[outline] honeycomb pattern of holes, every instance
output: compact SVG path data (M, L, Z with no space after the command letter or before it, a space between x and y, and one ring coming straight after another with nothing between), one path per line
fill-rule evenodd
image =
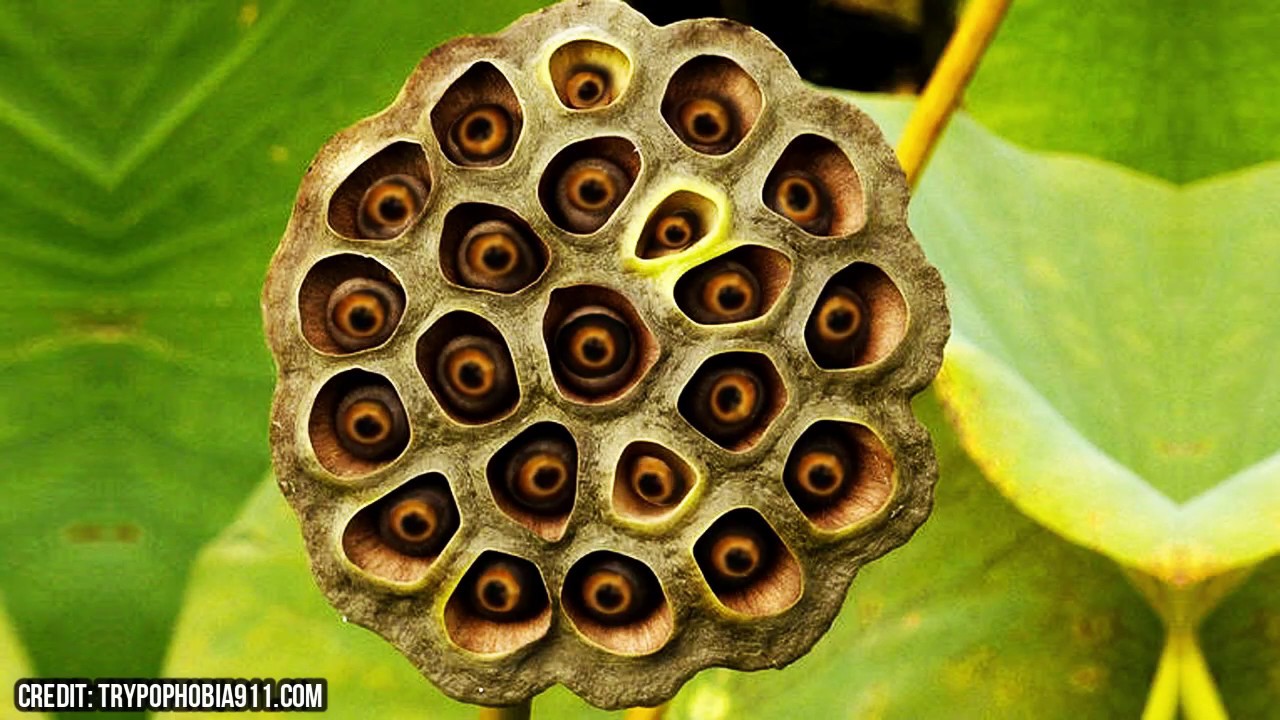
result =
M789 495L813 525L823 531L834 532L849 529L878 514L888 503L894 492L895 465L889 450L876 434L864 425L845 421L823 420L815 423L805 430L788 455L783 481ZM816 485L814 472L819 474ZM832 468L824 473L823 468Z
M696 323L710 325L743 322L765 316L780 298L790 281L794 264L787 256L776 250L757 245L744 245L693 268L677 281L675 291L676 303L683 313Z
M355 240L384 240L398 237L415 224L425 210L432 186L432 176L425 152L417 142L397 141L388 145L358 166L335 190L328 204L328 222L331 229L345 238ZM382 197L389 203L384 209L378 201ZM406 203L417 203L409 208Z
M383 345L395 332L403 313L406 299L402 285L394 273L372 258L350 254L329 256L317 262L308 272L298 290L298 302L301 330L304 337L314 349L328 355L341 355ZM377 285L381 289L375 292L380 300L389 300L383 316L385 331L363 338L356 336L340 337L344 334L340 329L335 333L337 323L333 316L335 291L346 282L362 278ZM362 340L369 343L361 348L354 343ZM353 287L347 285L343 294Z
M720 211L716 203L704 196L688 190L681 190L673 193L663 200L648 217L636 246L636 255L643 259L652 259L682 252L712 233L720 219Z
M599 137L577 142L561 150L548 165L539 182L538 195L545 212L554 224L567 232L583 235L594 233L606 225L626 198L641 171L642 161L638 150L632 142L620 137Z
M792 140L783 152L767 177L763 191L763 202L769 209L787 219L810 234L827 237L849 235L862 229L866 222L864 193L861 180L847 154L829 139L813 134L803 134Z
M882 269L868 263L856 262L837 272L826 284L806 322L805 336L806 348L816 364L826 370L850 369L867 365L883 360L898 347L906 335L909 317L906 301L896 285ZM853 306L865 311L862 320L864 330L844 331L840 315L834 312L843 309L854 315ZM834 331L823 326L834 321L838 324ZM847 338L839 339L834 337L847 332Z
M482 61L474 64L448 87L430 114L432 129L447 158L457 166L490 167L503 164L509 159L519 141L523 125L523 110L511 84L498 68L488 62Z
M693 490L698 478L690 464L672 450L650 441L634 441L624 449L616 467L612 499L614 510L622 517L648 522L665 519L676 513Z
M579 464L576 438L563 426L553 422L539 422L525 429L498 450L486 465L485 473L491 493L499 509L514 520L545 540L553 542L563 537L577 496Z
M407 415L397 392L386 378L363 370L351 369L335 375L324 384L313 402L308 421L308 432L313 450L322 467L340 477L350 478L368 474L392 462L400 456L409 443L411 432ZM382 402L392 422L388 442L377 443L385 449L369 457L360 457L349 449L340 434L338 412L345 402L370 389L376 392L376 397L370 398L375 404Z
M676 71L669 82L661 104L661 114L680 140L698 152L714 155L723 155L734 149L748 136L762 109L763 97L756 81L739 65L725 56L703 55L689 60Z
M456 533L459 523L459 511L446 478L434 472L413 479L357 512L348 523L342 535L342 548L348 560L368 574L396 583L411 584L422 580L433 562L437 559ZM408 526L420 517L423 529ZM413 536L419 532L428 534L422 540Z
M714 521L695 543L694 556L708 587L719 602L731 610L743 615L760 617L780 614L796 604L803 592L803 574L799 563L792 551L758 511L752 508L737 508L726 513Z
M600 550L591 553L578 560L567 573L561 595L561 605L574 628L589 641L616 654L641 657L656 652L666 645L674 630L674 617L664 589L654 572L641 561L612 551Z
M535 564L526 559L488 549L481 554L467 571L446 602L443 616L447 635L454 644L473 653L481 655L507 655L545 637L552 624L552 610L547 586Z
M549 58L548 67L552 85L561 104L572 110L592 110L607 107L622 96L630 83L632 68L629 58L619 49L607 43L589 39L571 40L555 49Z
M579 285L552 290L543 322L543 337L557 387L566 398L579 403L604 403L619 398L640 382L657 360L661 351L658 341L631 302L615 290L593 285ZM573 340L581 337L584 347L589 343L601 344L608 332L608 338L615 338L622 327L629 335L630 350L628 359L606 375L577 373L561 356L561 344L568 345Z
M445 217L440 240L440 258L441 270L448 281L466 288L505 294L518 292L534 284L547 270L550 252L546 244L518 214L500 206L478 203L464 203L452 208ZM488 261L493 257L485 250L486 246L500 252L504 247L512 252L509 271ZM512 238L509 246L501 242L503 236ZM497 238L486 238L496 233Z
M502 419L514 412L520 400L520 388L513 359L506 340L492 323L480 316L467 311L455 310L441 317L419 338L416 349L416 362L419 372L444 411L453 420L464 425L483 425Z
M786 405L788 392L772 361L764 354L752 351L733 351L715 355L705 360L681 392L677 404L680 415L698 432L721 447L734 452L742 452L757 444Z

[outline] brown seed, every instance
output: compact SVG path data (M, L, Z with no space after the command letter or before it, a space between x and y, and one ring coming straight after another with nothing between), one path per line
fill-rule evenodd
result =
M569 107L576 109L586 109L609 104L613 99L611 82L604 71L593 68L583 68L571 75L565 84L565 93Z
M695 547L695 555L700 567L713 590L717 592L733 591L749 586L758 580L767 572L773 557L773 549L763 532L751 522L725 519L716 523L709 532Z
M631 187L631 179L616 163L600 158L585 158L572 163L563 173L557 182L556 205L562 217L564 227L572 232L583 234L592 232L603 226Z
M390 337L399 321L403 311L403 301L400 294L388 283L365 278L352 278L338 285L330 294L327 305L326 328L331 339L343 350L352 352L380 345Z
M418 488L397 491L380 502L382 507L379 517L379 535L390 547L405 555L423 557L437 555L455 532L458 524L456 508L451 499L445 491L435 488Z
M502 344L487 337L469 335L457 337L445 345L438 358L436 376L443 399L455 413L474 421L488 420L491 414L512 404L517 390L514 370L509 355Z
M509 556L494 556L486 554L478 565L471 570L464 581L467 603L474 613L490 621L501 623L519 622L535 616L549 604L545 589L535 567L526 560Z
M805 336L808 348L821 367L832 369L853 367L864 350L870 334L870 312L865 300L853 289L837 285L828 290L820 299L806 326Z
M613 310L603 306L587 306L570 313L561 323L554 336L555 360L561 381L577 392L589 395L605 395L622 387L630 380L637 361L634 333L624 318Z
M511 116L505 108L499 105L489 104L476 107L463 114L455 123L450 137L463 159L474 162L481 162L496 159L510 148L513 138L513 124Z
M689 212L678 211L660 219L655 225L653 237L656 245L667 250L675 250L682 249L690 244L698 237L699 231L697 217Z
M821 181L814 175L801 171L790 171L782 175L773 185L766 198L769 207L812 234L821 235L827 234L831 227L830 204L827 193Z
M760 316L763 303L759 281L752 271L740 263L721 258L696 269L687 280L683 279L678 286L679 305L694 321L701 324L712 325L746 321Z
M418 216L425 202L427 191L425 184L417 178L409 175L397 174L382 178L368 188L361 199L357 216L357 227L360 237L370 239L388 239L400 235Z
M609 553L590 558L572 571L569 582L575 587L577 601L587 618L603 625L620 626L642 620L651 614L657 605L660 593L652 573L637 560Z
M765 385L754 371L740 367L727 367L709 372L701 372L695 376L692 387L681 396L680 411L695 428L718 444L728 446L750 434L764 409L765 401Z
M703 97L688 100L682 104L677 112L678 126L682 139L697 150L715 154L721 154L728 151L738 140L735 133L735 122L733 113L727 104L715 98Z
M507 293L521 289L533 281L539 269L539 264L532 243L513 224L499 220L491 220L478 224L468 231L459 245L457 256L457 268L460 282L469 287Z
M537 514L558 515L568 512L574 500L577 468L577 451L570 440L556 436L533 440L516 451L509 460L505 474L507 488L513 501L524 509Z
M808 511L820 510L834 504L847 493L856 476L855 460L847 445L837 437L825 434L816 436L806 433L789 455L784 472L784 481L786 488L801 509Z
M668 506L674 504L682 495L684 483L682 479L673 467L665 460L659 457L650 455L643 455L635 458L628 474L630 486L635 494L647 502L657 506Z
M341 445L355 456L368 460L386 460L398 454L407 442L409 432L403 406L393 390L389 387L378 385L371 385L356 388L347 393L338 405L335 418L336 435Z

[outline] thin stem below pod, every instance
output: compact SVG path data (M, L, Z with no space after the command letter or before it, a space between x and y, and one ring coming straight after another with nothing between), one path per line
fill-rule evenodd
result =
M665 716L669 704L665 703L655 707L637 707L628 709L623 716L623 720L662 720Z
M519 704L500 707L481 707L479 711L479 720L528 720L531 716L531 700L527 700Z

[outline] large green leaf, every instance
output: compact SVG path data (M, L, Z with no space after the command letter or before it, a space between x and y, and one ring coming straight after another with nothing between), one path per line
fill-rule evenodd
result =
M0 290L10 299L0 310L0 490L7 510L0 515L0 585L37 669L45 675L148 675L160 666L191 558L227 522L267 466L266 415L273 374L261 340L258 301L261 278L286 220L298 180L315 149L335 130L384 105L427 48L461 32L494 30L538 3L527 0L488 2L483 13L470 4L436 0L378 5L268 1L189 3L86 0L60 3L0 4Z
M1202 178L1280 157L1280 51L1275 41L1275 28L1280 27L1280 6L1270 0L1083 0L1016 0L967 95L967 107L983 122L1003 136L1041 148L1098 155L1177 182Z
M2 604L0 604L0 688L14 688L18 679L33 677L22 646L11 627ZM11 712L15 715L19 714L9 708L9 703L0 705L0 718L9 718ZM24 713L20 716L32 720L42 720L48 717L43 713Z
M912 225L946 278L956 331L938 384L965 446L992 481L1023 510L1065 536L1173 584L1186 584L1259 561L1280 549L1280 386L1268 370L1270 358L1280 352L1280 289L1270 279L1280 260L1276 231L1280 210L1267 200L1280 178L1278 165L1180 187L1085 159L1041 156L1018 149L960 115L949 131L912 206ZM900 124L907 108L893 103L874 103L871 108L890 127Z

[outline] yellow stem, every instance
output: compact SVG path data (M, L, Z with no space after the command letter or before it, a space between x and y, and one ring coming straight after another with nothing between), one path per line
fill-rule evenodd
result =
M897 149L900 162L904 170L910 187L915 188L937 142L959 102L985 51L995 34L1012 0L970 0L932 75L912 112Z
M628 709L624 715L623 720L663 720L668 705L664 704L654 707L639 707Z
M1228 716L1209 668L1201 652L1193 631L1179 632L1175 629L1172 639L1179 644L1180 664L1180 690L1183 712L1187 720L1227 720Z
M1179 657L1173 636L1171 633L1166 639L1142 716L1140 720L1176 720L1178 703Z
M498 707L481 707L479 713L479 720L529 720L531 713L531 701L526 701L517 705Z

